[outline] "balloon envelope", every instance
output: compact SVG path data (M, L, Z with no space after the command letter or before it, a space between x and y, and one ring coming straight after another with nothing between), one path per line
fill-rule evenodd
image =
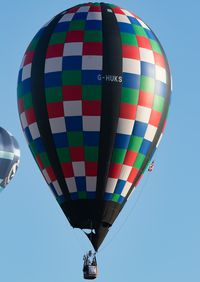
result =
M154 33L142 20L132 13L115 5L100 3L88 3L75 6L57 15L38 32L31 42L24 56L19 74L18 87L18 101L21 123L32 153L43 175L70 223L74 227L93 230L89 237L95 249L97 250L129 196L143 174L157 147L162 136L168 110L171 90L170 73L169 68L164 51Z
M6 130L1 127L0 128L0 186L3 188L7 187L6 186L10 181L13 177L17 170L19 164L20 154L19 146L16 139Z

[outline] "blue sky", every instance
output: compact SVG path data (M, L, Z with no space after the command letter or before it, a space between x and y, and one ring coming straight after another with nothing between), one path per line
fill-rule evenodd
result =
M200 229L199 216L200 212L199 165L200 153L198 149L200 136L199 125L200 115L199 106L200 98L198 90L200 52L198 52L200 41L198 34L200 24L199 15L200 3L196 0L191 2L169 0L165 2L160 0L126 1L116 0L114 3L134 12L144 20L154 31L160 40L166 52L170 64L173 77L173 92L171 108L166 131L156 156L155 170L149 175L144 176L135 194L129 201L104 243L98 255L100 274L98 281L122 281L152 282L179 281L184 282L200 280L200 270L199 266L200 252ZM25 282L82 281L82 257L84 252L89 250L90 246L85 236L79 231L71 228L49 190L30 153L21 129L17 109L16 88L18 71L24 51L32 38L42 25L59 12L69 7L85 1L30 1L21 0L13 2L5 1L1 5L0 17L1 33L0 56L0 74L1 92L0 115L1 125L13 133L18 140L22 151L20 167L17 174L8 187L0 196L0 213L1 231L0 263L1 267L0 280L6 282L16 281Z

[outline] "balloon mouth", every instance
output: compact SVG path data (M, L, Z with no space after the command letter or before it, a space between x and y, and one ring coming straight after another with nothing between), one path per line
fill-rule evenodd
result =
M97 251L107 234L110 228L114 222L123 207L120 204L112 202L108 202L96 200L79 200L77 201L72 201L61 203L61 207L64 213L68 219L72 227L82 229L94 247L95 251Z
M92 231L89 233L84 232L90 241L95 251L98 251L99 248L107 234L109 230L109 227L111 226L105 227L103 225L103 224L99 226L99 228L94 231Z

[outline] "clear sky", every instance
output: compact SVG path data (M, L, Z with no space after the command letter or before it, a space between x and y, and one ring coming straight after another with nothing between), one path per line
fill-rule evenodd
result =
M200 209L199 161L200 157L199 147L200 133L199 127L200 115L199 107L200 99L198 83L200 76L199 64L200 60L200 39L199 34L200 20L199 16L200 4L198 0L189 1L171 0L166 1L154 0L128 1L117 0L113 3L134 12L144 20L153 30L161 41L166 53L170 64L173 77L173 94L171 108L166 131L156 156L155 170L148 176L144 176L135 195L131 198L107 237L97 257L100 270L99 282L104 281L171 282L178 281L185 282L192 281L196 282L200 281L200 223L199 219ZM0 83L1 87L0 114L0 125L10 131L18 139L22 152L20 168L7 189L0 194L0 220L1 224L0 235L0 281L9 282L67 282L82 281L82 254L90 249L90 245L85 237L80 231L72 229L66 219L52 195L38 169L29 150L22 132L18 116L17 106L16 89L18 70L24 52L29 42L42 25L62 10L84 1L77 1L19 0L17 1L1 1L0 18L1 35L0 50Z

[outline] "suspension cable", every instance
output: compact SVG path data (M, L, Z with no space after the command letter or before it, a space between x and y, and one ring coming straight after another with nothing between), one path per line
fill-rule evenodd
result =
M116 232L113 234L112 238L108 241L106 245L99 250L98 252L101 252L105 250L110 245L120 232L122 229L122 228L125 224L135 209L144 191L144 188L148 182L150 173L147 174L149 175L147 175L145 180L142 186L138 188L134 188L137 189L138 189L138 191L137 196L133 205L130 210L121 224L118 228Z

